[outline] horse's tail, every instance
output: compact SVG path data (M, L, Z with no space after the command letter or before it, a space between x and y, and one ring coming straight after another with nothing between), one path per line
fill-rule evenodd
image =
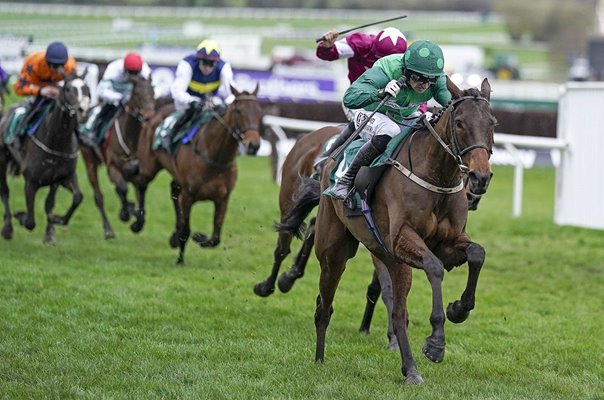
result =
M294 207L282 218L281 222L275 224L276 231L289 233L303 240L303 236L306 226L304 221L310 213L319 203L321 193L320 182L316 179L309 177L301 177L301 183L294 196Z

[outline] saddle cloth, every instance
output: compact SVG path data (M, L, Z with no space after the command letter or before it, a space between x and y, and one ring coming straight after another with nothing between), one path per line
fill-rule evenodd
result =
M177 133L171 137L170 145L170 149L164 149L174 154L179 145L189 143L195 135L201 125L211 120L213 113L211 110L207 110L198 118L185 124ZM166 117L155 130L152 148L154 150L158 150L162 145L162 138L167 135L182 113L183 112L175 111Z

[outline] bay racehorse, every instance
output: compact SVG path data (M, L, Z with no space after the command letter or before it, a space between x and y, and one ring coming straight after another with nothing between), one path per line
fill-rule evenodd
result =
M116 236L107 217L104 204L104 198L100 188L98 177L98 167L104 162L106 166L109 178L114 185L121 203L119 215L120 220L127 222L132 216L136 216L134 204L128 200L128 181L131 177L127 167L135 159L140 134L143 126L155 113L155 103L153 87L150 80L138 75L133 75L128 78L132 85L131 95L119 115L108 129L105 140L100 147L100 152L89 146L81 145L81 152L85 163L87 175L94 192L95 203L101 214L105 238L112 238Z
M315 322L317 339L315 358L319 363L324 360L325 336L333 309L333 299L347 260L356 254L358 244L362 243L385 264L392 282L394 299L393 310L394 331L399 343L403 373L407 384L419 384L424 382L417 369L408 340L406 327L408 322L406 299L411 286L411 268L424 270L432 289L431 333L423 348L423 354L434 363L444 359L445 343L444 325L445 317L442 301L442 281L444 272L468 262L468 280L461 299L449 304L445 315L452 323L464 322L475 305L475 293L480 271L485 259L484 248L471 240L466 231L468 200L463 190L464 185L462 176L468 169L461 158L469 159L473 167L468 174L468 190L479 195L485 193L492 175L489 160L493 144L493 133L496 122L490 107L490 84L486 78L479 89L461 90L447 78L447 85L453 99L438 116L406 140L377 185L371 200L371 210L373 233L367 228L369 222L360 217L345 217L342 203L326 195L321 196L315 224L315 252L321 267ZM335 163L330 160L322 173L321 190L326 190L331 185L329 174ZM300 195L294 208L303 208L304 197ZM295 230L295 224L288 229Z
M296 280L304 275L306 266L313 249L314 235L314 218L311 219L305 232L300 231L293 233L285 229L278 229L278 239L273 255L274 260L271 274L263 281L255 285L254 293L263 298L273 294L276 281L281 292L286 293L292 288ZM284 222L294 206L294 196L298 191L304 177L310 177L314 172L315 161L330 140L342 131L342 126L329 126L307 133L298 140L287 155L282 166L282 176L279 197L280 221ZM380 260L373 256L374 267L372 280L367 289L367 302L359 331L368 334L375 306L384 285L384 291L382 295L390 320L392 299L390 280ZM303 241L301 248L295 257L294 262L290 270L284 272L277 278L282 263L291 251L291 244L294 234ZM394 349L398 347L389 322L388 336L389 348ZM320 197L320 192L318 186L311 191L316 197L316 204L312 204L308 212L317 205ZM280 228L278 223L275 228ZM384 282L380 283L380 277Z
M192 205L198 201L211 201L214 205L213 230L211 237L201 233L194 233L192 239L202 247L216 247L220 242L222 229L230 195L235 185L237 177L236 156L240 147L245 147L247 154L256 154L260 145L260 128L262 117L262 111L257 98L258 86L253 92L239 91L231 87L235 99L226 109L224 116L212 110L212 119L201 125L189 143L179 145L174 155L163 149L153 150L152 145L155 135L155 131L164 118L175 110L171 104L161 109L145 128L138 146L139 174L133 179L138 193L139 205L137 212L141 219L140 230L143 226L145 215L145 193L148 185L162 168L167 169L172 176L171 193L176 216L176 227L170 238L170 246L179 248L178 264L184 263L184 249L190 235L190 213Z
M83 197L79 188L76 172L77 157L79 148L76 132L79 123L88 110L90 103L90 91L82 77L71 74L65 78L59 94L49 112L31 136L26 136L22 148L24 155L19 165L4 142L3 138L12 114L18 105L12 106L0 123L0 194L5 208L2 235L5 239L11 239L13 232L9 202L9 190L7 184L7 168L12 164L11 170L17 173L22 171L25 181L25 189L26 211L17 211L14 215L21 225L30 231L35 228L34 208L35 196L38 189L46 186L50 187L45 204L47 224L44 242L50 244L55 243L54 224L66 225L81 202ZM72 192L72 203L64 216L53 215L56 192L59 186L63 186Z

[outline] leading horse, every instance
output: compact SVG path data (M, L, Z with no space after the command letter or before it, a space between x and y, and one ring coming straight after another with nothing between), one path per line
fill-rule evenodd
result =
M109 128L106 137L99 151L95 151L92 147L81 145L81 151L85 164L88 178L94 192L95 203L100 212L103 224L105 239L114 238L115 234L107 217L104 205L104 198L100 188L98 177L98 168L103 162L106 164L108 176L113 183L121 202L119 217L122 221L127 222L131 216L137 216L134 209L134 204L127 199L129 174L125 170L126 165L135 158L140 134L143 126L155 113L155 103L153 87L150 80L138 75L128 77L128 79L132 85L132 92L122 111ZM139 221L135 221L134 226Z
M325 336L333 310L333 299L347 260L356 254L358 244L362 243L385 264L390 276L394 293L393 316L394 331L398 340L404 377L407 384L420 384L424 382L417 369L409 343L406 326L408 321L406 301L411 285L411 268L424 270L432 289L432 310L430 318L432 331L423 348L424 355L435 363L444 359L445 343L444 323L445 317L442 301L442 280L445 272L468 262L468 279L461 299L449 304L445 315L451 322L460 323L468 317L475 304L475 293L480 271L485 259L484 248L471 240L465 230L468 211L468 201L465 194L462 176L468 169L462 160L464 156L472 162L474 169L468 173L468 187L473 193L484 194L492 175L489 162L493 144L493 133L496 122L489 104L491 87L486 78L479 89L461 90L447 78L447 85L453 99L433 121L407 139L376 186L371 202L371 210L374 233L370 231L364 218L344 216L343 203L326 196L321 196L315 226L315 252L321 267L315 322L317 339L315 358L319 363L324 360ZM324 190L331 184L329 174L335 163L331 162L325 166L320 187Z
M226 109L224 116L212 110L212 119L201 125L189 143L180 145L173 156L164 149L153 150L152 146L155 136L155 130L165 117L174 110L173 106L168 105L157 114L145 127L138 147L139 173L133 180L137 190L139 202L138 213L141 219L141 225L136 227L142 229L145 215L145 192L149 183L163 167L168 170L172 176L171 193L176 216L176 227L170 239L170 246L179 248L178 264L183 264L185 246L190 234L190 211L194 202L208 200L214 203L213 231L211 237L201 233L195 233L192 239L202 247L216 247L220 242L221 232L231 192L234 188L237 177L236 157L240 147L246 148L247 154L256 154L260 146L260 128L262 117L262 110L257 98L258 85L253 92L239 91L231 87L235 99Z
M4 142L4 134L15 110L20 105L12 106L0 123L0 194L5 208L2 235L6 240L12 238L13 232L9 202L9 191L6 177L9 164L13 165L12 170L23 173L25 181L25 197L27 211L17 211L14 215L21 225L30 230L35 229L34 206L36 192L42 187L50 186L45 205L47 224L44 243L55 244L54 224L67 225L72 215L81 202L83 197L77 181L76 168L79 147L76 132L79 122L88 110L90 103L90 91L82 77L72 74L65 78L62 88L49 113L43 119L33 135L26 137L23 146L25 156L19 166ZM53 215L56 192L59 186L63 186L72 192L72 203L64 216Z

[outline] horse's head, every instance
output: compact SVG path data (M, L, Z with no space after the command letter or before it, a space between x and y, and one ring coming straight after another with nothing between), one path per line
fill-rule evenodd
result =
M468 167L466 186L466 193L470 209L476 209L481 195L486 192L492 176L492 172L489 160L494 142L494 128L497 122L493 115L489 104L491 87L486 77L482 82L480 92L476 87L461 91L447 76L447 86L453 99L449 106L452 109L447 128L450 134L451 145L456 155L460 157L464 165Z
M91 99L90 90L83 78L73 73L65 77L63 84L62 89L57 99L57 103L61 108L65 110L73 117L77 118L78 123L82 121L89 109Z
M235 100L227 109L227 117L231 118L231 123L234 127L232 133L238 141L246 147L246 153L250 155L255 155L260 147L260 126L262 119L262 110L257 99L258 86L257 84L255 90L250 93L245 91L240 92L231 86L231 90L235 96Z
M138 75L131 75L128 79L132 84L132 92L130 97L125 106L126 112L142 122L150 119L155 113L155 104L154 91L150 80Z

